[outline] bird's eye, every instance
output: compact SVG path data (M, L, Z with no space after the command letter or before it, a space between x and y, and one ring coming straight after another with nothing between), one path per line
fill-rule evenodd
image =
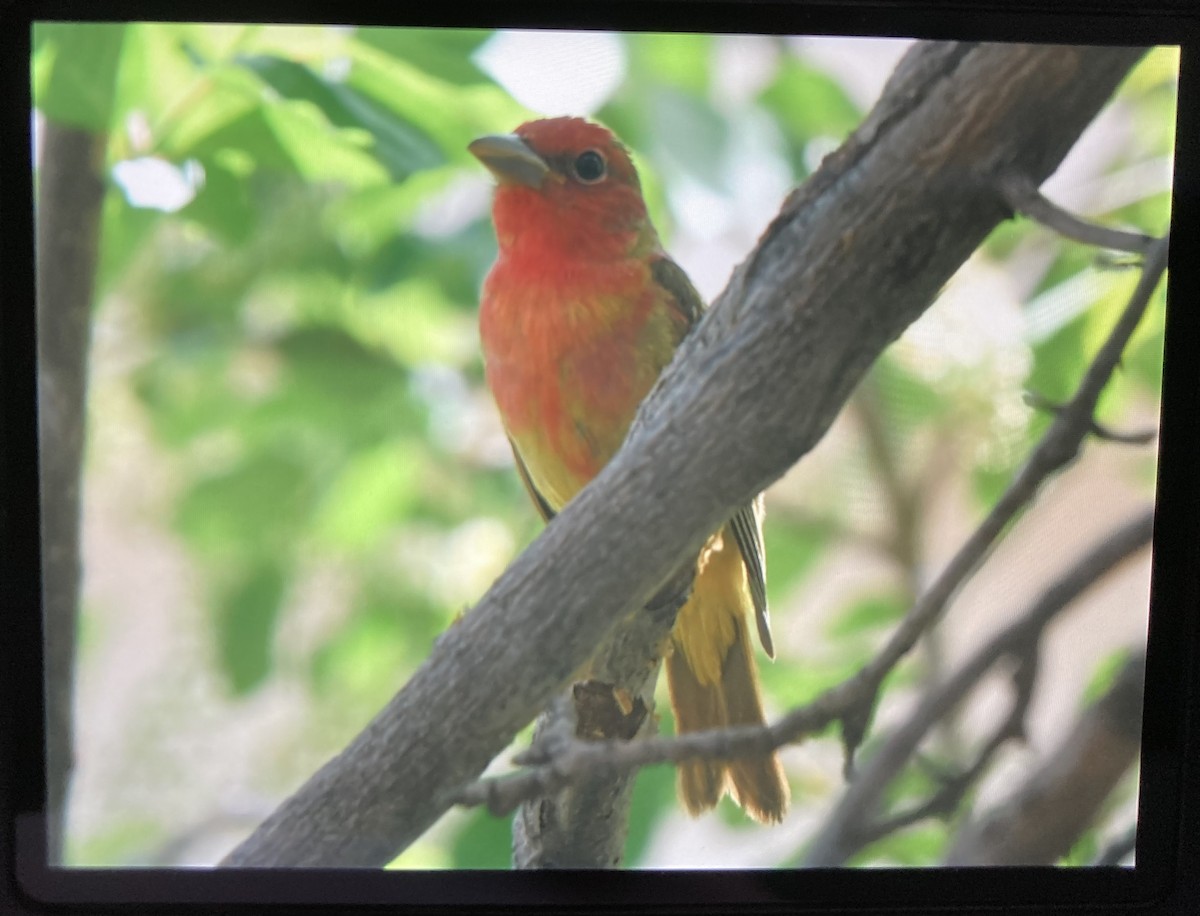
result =
M579 155L573 162L573 170L576 177L582 182L586 184L596 183L604 178L606 173L606 164L604 158L598 150L587 150Z

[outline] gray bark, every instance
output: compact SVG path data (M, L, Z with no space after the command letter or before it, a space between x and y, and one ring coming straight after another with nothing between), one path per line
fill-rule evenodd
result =
M36 266L42 542L43 617L45 629L47 721L47 772L48 788L47 835L48 861L52 864L62 861L66 803L73 766L73 716L74 664L81 565L80 554L81 465L84 453L88 346L104 187L100 171L106 146L106 135L46 120L38 179Z
M998 189L999 176L1017 170L1039 184L1051 173L1142 52L1136 49L925 43L904 58L878 105L854 136L794 194L679 353L646 403L622 451L511 566L470 613L441 637L425 664L355 740L277 809L223 864L239 866L364 866L385 864L441 816L457 788L474 779L587 660L619 621L646 605L672 574L689 563L710 533L815 445L872 362L929 305L938 290L1008 212ZM646 658L655 655L657 639L636 647Z

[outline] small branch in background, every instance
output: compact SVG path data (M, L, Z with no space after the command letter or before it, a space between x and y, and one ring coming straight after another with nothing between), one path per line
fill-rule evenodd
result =
M589 772L625 773L650 764L683 761L698 758L729 759L768 752L797 739L820 732L861 701L863 692L871 688L869 683L856 674L770 726L718 729L669 738L656 737L642 740L589 742L573 739L560 743L545 763L513 774L476 781L455 792L452 802L464 806L486 805L495 814L507 814L524 800L556 792ZM885 768L889 779L910 756L925 733L1003 656L1020 656L1051 619L1100 576L1146 544L1151 538L1153 512L1148 509L1100 544L1051 587L1021 620L1001 632L936 693L926 698L905 728L903 740L894 738L892 743L903 749L898 764ZM871 779L866 772L856 780L851 792ZM881 754L871 760L875 767Z
M994 636L937 689L927 694L908 718L888 736L859 773L810 843L802 864L809 867L840 866L869 840L881 837L880 829L870 827L888 786L914 756L922 740L946 712L960 704L989 671L1005 657L1016 658L1018 665L1013 678L1018 693L1005 723L992 738L993 743L1019 736L1036 669L1031 662L1045 627L1100 578L1151 542L1154 511L1149 507L1096 545L1046 590L1024 615ZM979 757L983 764L977 777L989 761L986 747Z
M1066 854L1092 822L1116 785L1139 757L1145 670L1144 652L1131 657L1106 694L1083 713L1055 751L1010 797L982 818L967 824L957 835L944 861L948 865L1030 865L1053 864Z
M1102 849L1093 862L1093 866L1116 866L1121 864L1135 852L1136 844L1137 826L1135 824L1113 839Z
M927 800L904 811L863 827L858 838L860 848L930 817L946 818L955 813L969 790L983 777L998 751L1011 740L1025 740L1025 720L1032 698L1037 675L1039 646L1037 640L1030 640L1011 675L1015 694L1008 714L985 743L972 764L960 773L934 773L940 786Z
M1154 441L1158 433L1154 428L1131 432L1115 431L1093 419L1090 425L1090 433L1097 439L1118 444L1137 445L1145 445ZM1024 394L1023 399L1027 405L1035 409L1055 414L1064 409L1064 405L1054 402L1035 392L1029 391Z
M1104 248L1138 254L1146 253L1154 241L1152 237L1141 234L1107 228L1085 220L1053 203L1041 194L1036 184L1026 175L1013 173L1002 178L999 187L1006 202L1016 211L1067 238Z
M1148 248L1144 271L1120 318L1088 369L1073 398L1054 413L1056 417L1000 499L902 621L882 651L856 676L872 685L864 702L841 717L846 755L846 772L851 772L854 752L863 739L883 680L923 634L939 619L946 605L987 554L1004 529L1033 498L1045 480L1074 460L1085 438L1093 431L1095 406L1166 269L1169 237L1163 237Z

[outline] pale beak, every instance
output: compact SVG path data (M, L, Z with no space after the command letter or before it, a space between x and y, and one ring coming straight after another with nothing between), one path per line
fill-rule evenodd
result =
M490 135L478 138L468 145L468 150L489 169L501 184L520 184L536 189L540 188L550 170L546 162L527 146L523 140L514 134L501 135Z

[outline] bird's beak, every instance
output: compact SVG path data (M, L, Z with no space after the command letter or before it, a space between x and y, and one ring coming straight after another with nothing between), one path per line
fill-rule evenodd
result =
M520 184L536 189L540 188L550 170L546 162L525 144L523 140L514 134L501 135L490 135L478 138L468 145L468 150L489 169L501 184Z

